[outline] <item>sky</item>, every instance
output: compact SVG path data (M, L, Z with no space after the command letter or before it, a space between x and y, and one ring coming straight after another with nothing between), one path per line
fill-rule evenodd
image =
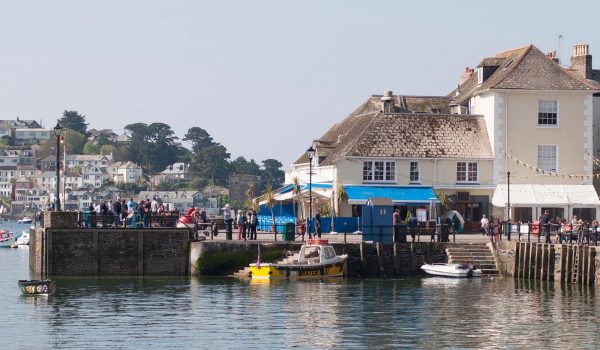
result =
M563 64L568 65L574 44L587 43L593 56L600 60L600 29L596 17L600 10L600 3L588 1L410 1L234 1L222 0L116 1L1 1L0 8L0 119L35 119L52 128L64 110L75 110L86 116L90 128L110 128L120 134L126 124L161 122L169 124L181 140L190 127L199 126L228 149L234 159L239 156L258 161L273 158L283 162L285 171L317 139L334 124L341 121L371 95L389 90L406 95L445 95L455 87L465 67L474 67L485 57L509 49L533 44L544 52L557 50Z

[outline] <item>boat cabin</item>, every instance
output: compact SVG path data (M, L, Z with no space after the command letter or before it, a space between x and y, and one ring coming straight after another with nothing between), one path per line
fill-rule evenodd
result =
M311 264L326 263L336 258L336 254L333 246L329 245L327 240L309 240L306 244L302 245L299 255L298 263L303 264Z

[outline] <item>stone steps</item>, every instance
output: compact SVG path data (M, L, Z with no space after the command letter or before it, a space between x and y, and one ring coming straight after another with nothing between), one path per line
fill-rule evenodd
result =
M474 243L474 244L465 245L458 247L447 248L446 251L449 263L459 263L473 265L477 268L481 269L484 275L497 275L499 274L493 253L485 243L478 244Z

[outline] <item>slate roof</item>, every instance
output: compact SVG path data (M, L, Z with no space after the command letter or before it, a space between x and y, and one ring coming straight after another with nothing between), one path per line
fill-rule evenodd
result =
M597 90L599 86L593 82L579 77L568 69L555 62L533 45L498 53L495 57L484 58L479 65L498 66L497 70L481 85L477 85L477 73L473 75L447 96L451 98L453 104L461 104L473 95L486 90L495 89L549 90L576 91L590 91Z
M343 158L346 153L360 135L364 132L364 128L372 121L377 114L382 111L381 95L372 95L345 119L342 122L334 124L325 134L314 142L321 165L332 164L336 162L329 160ZM437 112L446 114L450 112L449 106L450 98L443 96L416 96L394 95L393 99L395 107L395 113L428 113ZM304 152L295 162L295 164L308 163L308 158Z
M352 114L340 123L335 125L320 138L326 140L333 140L327 156L320 159L320 166L332 165L347 157L378 158L432 158L491 159L493 156L483 116L473 115L442 114L428 113L410 113L386 114L378 111L364 114ZM317 142L317 152L321 157L321 150ZM302 162L304 155L296 163Z

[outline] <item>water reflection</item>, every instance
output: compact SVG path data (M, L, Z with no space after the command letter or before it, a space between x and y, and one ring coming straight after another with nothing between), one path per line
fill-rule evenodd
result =
M0 271L0 278L8 282L0 285L0 303L4 315L9 315L10 322L0 330L0 339L9 344L1 348L47 348L68 349L103 348L147 348L151 349L188 348L241 348L245 349L286 348L352 349L425 348L471 348L482 349L505 348L595 348L600 338L596 333L598 308L597 297L593 288L547 282L481 278L476 279L414 278L378 279L252 283L222 278L57 278L57 292L51 297L20 297L16 282L27 270L27 255L17 251L0 251L0 266L15 266ZM33 328L36 332L22 332Z

